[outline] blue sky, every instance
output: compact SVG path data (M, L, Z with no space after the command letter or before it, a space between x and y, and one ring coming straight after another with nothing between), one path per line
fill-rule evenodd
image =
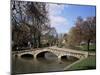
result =
M52 27L55 27L58 33L65 33L69 31L71 27L73 27L75 23L77 17L80 16L84 19L86 19L88 17L95 16L96 12L95 9L96 11L95 6L91 6L81 5L69 5L65 4L67 5L62 4L58 5L59 4L49 4L49 13L50 23Z

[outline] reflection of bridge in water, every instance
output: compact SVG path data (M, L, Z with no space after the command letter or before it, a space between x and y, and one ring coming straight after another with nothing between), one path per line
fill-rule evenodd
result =
M21 56L29 54L27 55L34 55L32 56L36 59L38 55L42 53L45 54L46 52L50 52L57 56L58 58L59 59L60 59L64 56L68 56L66 57L72 56L78 58L78 59L85 58L88 56L88 52L82 51L78 51L69 49L61 48L53 47L49 47L47 48L35 50L31 49L31 50L17 51L13 52L13 56L21 57Z

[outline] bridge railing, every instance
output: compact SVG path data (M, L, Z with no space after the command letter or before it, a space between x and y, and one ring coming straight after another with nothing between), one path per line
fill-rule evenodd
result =
M37 49L30 48L32 49L24 50L16 51L12 51L12 54L16 54L26 52L34 51L39 50L43 50L45 48L35 48ZM47 48L47 47L46 46L46 48Z
M79 51L70 49L62 48L53 47L49 47L49 49L57 50L58 52L58 50L61 51L67 52L65 51L72 53L77 53L81 55L82 54L88 54L88 52L84 51Z
M33 49L29 49L31 50L25 50L17 51L13 51L12 54L16 54L20 53L27 52L33 51Z

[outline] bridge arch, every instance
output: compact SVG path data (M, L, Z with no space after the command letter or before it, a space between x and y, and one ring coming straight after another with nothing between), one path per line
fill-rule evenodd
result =
M50 53L54 56L58 58L58 55L51 51L45 50L46 51L41 51L35 54L34 57L36 58L41 57L45 57L43 58L47 57L45 55L46 53ZM48 56L51 57L51 55Z
M31 52L25 52L17 53L16 55L20 58L29 57L30 58L34 58L34 56L33 52L29 51Z
M63 55L63 57L62 55L60 59L63 60L71 60L69 61L73 60L71 61L75 60L78 60L79 58L74 56L68 55Z
M66 53L62 55L61 54L60 58L65 58L66 57L68 59L80 59L84 57L84 55L77 53Z
M27 53L26 54L22 54L21 57L21 58L25 58L26 60L26 58L31 59L35 56L34 55Z

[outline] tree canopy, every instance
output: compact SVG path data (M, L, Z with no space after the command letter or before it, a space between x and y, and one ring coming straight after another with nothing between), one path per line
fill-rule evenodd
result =
M89 45L92 41L93 42L95 43L96 39L96 17L89 17L84 20L80 17L78 17L76 21L74 28L73 26L72 28L69 32L68 37L68 44L71 45L75 46L76 45L80 45L81 42L86 42L88 46L88 50L89 49Z

